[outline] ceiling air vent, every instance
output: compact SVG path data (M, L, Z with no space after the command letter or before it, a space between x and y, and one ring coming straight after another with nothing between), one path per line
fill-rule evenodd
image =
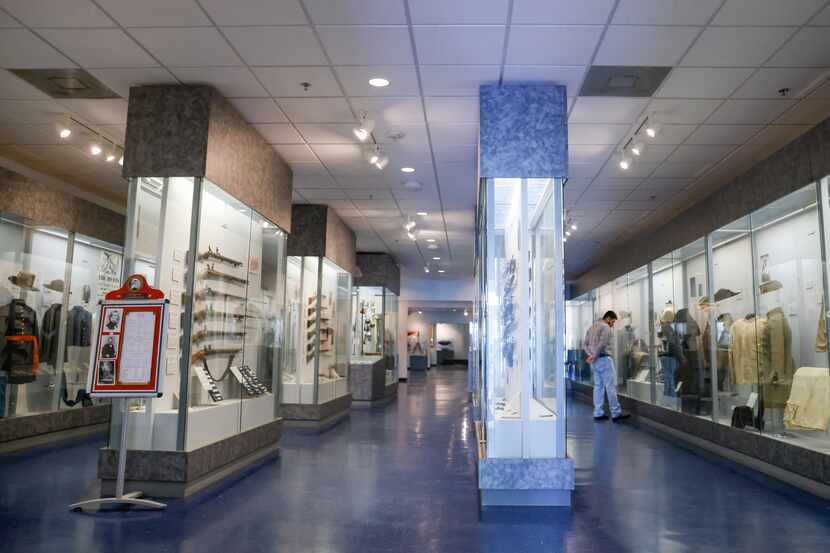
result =
M58 99L112 99L121 97L111 90L85 70L79 69L10 69L11 72L51 97Z
M605 66L592 66L589 70L579 96L626 97L651 97L669 73L672 67Z

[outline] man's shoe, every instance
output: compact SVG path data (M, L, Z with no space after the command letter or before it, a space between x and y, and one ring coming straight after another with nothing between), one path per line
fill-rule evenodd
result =
M595 421L600 421L607 420L609 419L608 415L602 414L604 415L599 416L595 416L593 417Z
M624 412L619 415L614 417L613 416L611 421L616 422L630 418L631 414L627 413Z

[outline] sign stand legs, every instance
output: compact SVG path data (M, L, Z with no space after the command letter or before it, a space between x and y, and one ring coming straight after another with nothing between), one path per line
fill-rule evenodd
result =
M118 505L122 505L127 507L134 506L144 507L145 509L162 510L166 508L166 504L147 499L142 499L143 492L137 491L124 494L127 449L128 445L128 423L129 419L128 402L125 398L120 400L122 407L122 413L120 446L118 452L118 461L116 487L115 497L92 499L75 503L69 506L69 510L76 511L83 510L88 507L96 507Z

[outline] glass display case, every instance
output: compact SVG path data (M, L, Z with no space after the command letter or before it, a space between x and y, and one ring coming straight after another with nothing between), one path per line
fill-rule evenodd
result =
M651 289L652 309L633 326L652 325L653 356L643 356L654 365L652 399L659 406L830 454L830 361L827 350L827 294L830 287L826 265L830 208L830 181L826 178L783 197L649 263L644 281ZM632 290L633 272L595 289L599 313L609 309L636 314L638 292ZM630 381L635 372L651 383L648 370L628 371L628 384L621 392L644 402L650 399ZM623 315L614 330L616 343L630 343ZM578 321L569 319L569 334L577 332ZM635 340L649 341L649 334L635 333ZM627 294L616 294L624 280Z
M90 354L90 341L97 314L95 307L106 292L120 284L122 265L122 247L76 233L44 225L9 214L0 214L0 372L0 418L17 417L93 405L85 390Z
M285 364L282 382L282 403L311 405L327 403L348 394L349 367L352 338L350 319L352 298L352 275L326 258L307 256L290 256L288 262L286 305L287 309L286 331L287 341Z
M398 373L399 369L398 360L399 355L398 348L398 323L399 305L398 296L388 288L384 288L384 301L383 305L384 323L383 327L384 343L384 348L383 352L387 363L386 374L386 385L388 386L398 382Z
M480 191L480 204L487 207L479 213L478 230L480 236L486 236L476 269L482 290L480 300L484 313L478 342L483 351L482 360L484 438L487 458L552 458L565 456L564 367L565 338L562 255L563 245L561 182L556 179L496 179L483 179Z
M286 235L280 228L205 178L133 178L130 183L130 221L127 237L127 273L141 273L171 301L162 398L130 401L130 449L191 451L273 421L277 416L278 388L283 350L285 305ZM114 418L110 442L117 443L120 414Z
M566 338L566 373L570 379L582 382L591 382L591 371L590 366L587 362L587 356L584 351L584 341L588 330L593 323L597 319L594 292L589 292L566 302Z

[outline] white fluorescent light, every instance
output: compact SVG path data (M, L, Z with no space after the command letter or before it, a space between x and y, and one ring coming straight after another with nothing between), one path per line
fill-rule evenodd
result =
M414 173L415 171L416 170L412 167L410 167L406 166L408 167L403 167L401 168L401 172L406 173Z
M389 86L390 82L388 79L381 77L372 78L368 81L371 86L380 88Z

